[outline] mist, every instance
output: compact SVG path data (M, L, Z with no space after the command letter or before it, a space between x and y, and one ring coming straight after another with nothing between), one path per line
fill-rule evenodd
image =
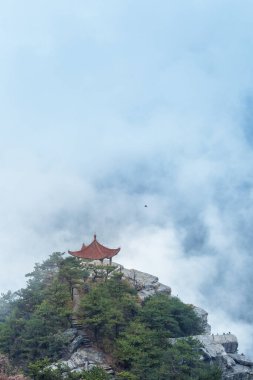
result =
M82 242L89 243L96 231L99 242L109 246L122 248L117 260L124 265L154 274L185 302L206 308L214 332L224 333L228 330L238 335L241 350L252 355L252 243L253 195L252 108L253 60L252 53L253 29L251 24L252 4L248 0L241 4L235 1L183 1L176 4L160 1L155 6L151 1L129 2L76 1L71 5L65 1L12 2L0 4L0 47L1 51L0 76L2 85L0 89L1 110L0 117L0 200L0 237L1 249L0 290L17 289L25 285L25 273L30 272L35 263L45 259L53 252L80 249Z

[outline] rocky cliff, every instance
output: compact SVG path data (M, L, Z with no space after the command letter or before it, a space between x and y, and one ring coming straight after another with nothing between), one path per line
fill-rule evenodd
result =
M211 327L207 321L208 313L204 310L194 305L193 307L196 313L201 319L204 327L205 335L199 335L192 337L201 343L202 347L200 360L218 364L222 369L222 380L244 380L253 379L253 361L242 354L238 353L238 342L236 337L232 334L215 335L211 334ZM88 370L95 366L99 366L105 369L111 374L113 374L113 370L108 363L105 355L94 347L80 326L66 331L69 338L69 354L67 359L61 362L66 365L74 371ZM171 289L170 287L160 283L158 277L132 269L126 269L121 265L114 263L115 267L115 271L120 271L125 279L136 289L141 301L148 297L157 293L164 293L171 296ZM79 304L78 289L74 289L74 303ZM173 344L177 339L186 339L184 338L170 339Z

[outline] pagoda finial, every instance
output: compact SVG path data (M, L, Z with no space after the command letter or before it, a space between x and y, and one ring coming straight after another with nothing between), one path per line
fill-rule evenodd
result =
M96 240L96 234L94 234L94 240Z

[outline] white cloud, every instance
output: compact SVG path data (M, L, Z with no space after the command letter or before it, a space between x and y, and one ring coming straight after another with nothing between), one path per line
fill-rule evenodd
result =
M248 321L252 320L251 279L252 216L252 149L250 115L250 101L252 90L252 53L251 2L211 1L202 2L192 0L179 3L160 1L154 6L152 2L87 1L65 2L10 2L0 4L0 47L3 58L0 64L1 89L0 142L0 197L1 289L16 288L24 283L24 273L29 272L35 262L45 258L52 251L78 248L84 239L88 242L95 231L105 244L122 247L122 262L157 275L187 302L193 302L210 309L211 318L218 329L219 315L244 337L244 347L249 347L250 325Z

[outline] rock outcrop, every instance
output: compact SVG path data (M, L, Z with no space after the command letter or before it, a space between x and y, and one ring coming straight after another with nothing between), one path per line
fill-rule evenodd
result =
M202 360L217 364L221 368L223 373L222 378L224 380L248 380L253 379L253 361L242 354L237 354L238 346L238 342L236 337L232 334L214 335L199 335L192 337L197 340L202 344L201 352L202 356ZM187 339L185 338L176 338L174 339L170 339L171 343L175 343L179 339Z
M201 318L205 334L194 337L197 338L203 346L202 351L203 360L207 360L217 364L222 368L223 376L223 380L248 380L253 379L253 361L242 354L237 354L238 346L237 338L233 334L211 335L211 327L208 323L208 313L203 309L197 306L193 306L195 313ZM139 297L143 300L147 297L156 293L163 292L171 296L171 288L158 282L158 277L132 269L131 270L121 267L120 269L123 274L123 278L127 279L137 290Z
M111 374L115 373L111 367L108 363L106 357L103 352L92 346L92 343L86 334L84 329L72 328L65 331L65 336L68 342L68 351L66 354L66 359L58 361L57 363L50 366L51 369L56 369L58 365L65 367L67 366L73 372L80 372L84 370L89 371L95 366L103 368L107 373Z
M236 337L232 334L215 335L211 334L211 327L208 323L208 313L203 309L193 305L192 306L195 312L202 320L205 335L193 336L202 344L201 353L201 359L219 365L222 370L222 380L253 380L253 361L242 354L238 354L238 342ZM98 366L105 369L108 373L113 374L113 370L108 363L105 355L93 346L82 327L73 319L73 328L66 331L66 336L69 342L67 359L60 362L61 364L66 365L73 371L78 372L84 370L90 370L93 366ZM133 269L126 269L121 265L114 263L115 269L108 275L111 276L115 270L123 273L123 278L129 282L137 291L139 298L143 301L148 297L158 293L164 293L171 297L171 288L159 282L158 277ZM74 289L73 295L75 311L78 309L79 301L78 287ZM187 339L185 338L178 338L169 340L173 343L178 339Z
M193 308L198 317L200 318L202 322L202 326L205 333L206 334L211 334L211 327L208 323L208 313L203 309L199 307L193 305Z
M79 348L70 356L68 360L61 360L58 364L69 367L71 371L76 372L80 372L84 370L89 371L95 366L100 367L107 371L107 373L113 374L114 372L108 363L104 354L96 349L97 348L88 347L86 348ZM51 368L58 368L55 366L51 366Z
M122 267L120 269L123 274L123 278L127 280L132 286L136 288L138 295L141 300L143 300L148 297L157 293L164 293L170 295L171 295L171 288L158 282L158 277L142 272L138 271L134 269L126 269Z

